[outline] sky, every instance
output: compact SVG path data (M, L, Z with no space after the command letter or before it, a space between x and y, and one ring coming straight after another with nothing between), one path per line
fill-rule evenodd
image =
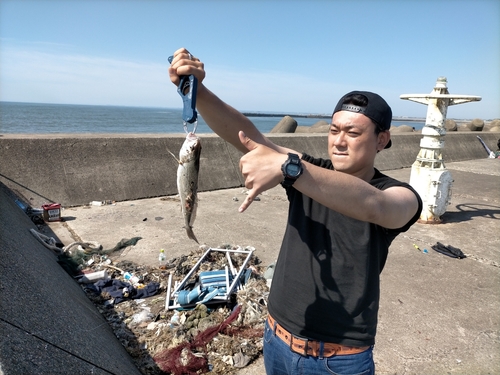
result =
M430 94L438 77L447 77L449 94L482 96L482 100L448 107L448 118L500 118L500 0L259 0L220 1L104 0L0 0L0 101L180 108L182 101L168 75L168 56L181 47L185 47L205 64L206 74L204 84L226 102L241 111L330 114L339 98L350 90L365 90L379 93L392 107L394 116L426 117L426 105L400 99L401 94Z

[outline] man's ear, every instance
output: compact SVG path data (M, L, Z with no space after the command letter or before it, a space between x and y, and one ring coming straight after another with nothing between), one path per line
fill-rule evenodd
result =
M390 132L389 130L378 133L378 136L377 151L379 151L383 150L390 140Z

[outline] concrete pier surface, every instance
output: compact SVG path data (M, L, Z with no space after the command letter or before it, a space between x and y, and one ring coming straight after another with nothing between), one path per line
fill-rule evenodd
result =
M416 224L407 232L400 235L392 244L387 264L382 274L379 328L374 354L378 374L500 374L500 160L481 159L446 164L454 179L452 201L440 224ZM49 225L64 243L75 240L75 234L83 241L98 241L105 248L112 248L121 238L143 237L135 246L126 249L116 260L130 260L142 264L156 264L159 248L165 249L168 258L188 253L199 246L186 236L177 198L167 197L121 202L111 205L67 208L61 212L65 222L54 222ZM256 247L255 254L267 265L276 260L284 230L287 212L287 203L283 188L277 187L260 196L245 213L238 213L237 209L246 195L244 187L200 193L199 212L193 228L199 242L214 247L226 244ZM460 248L467 256L464 260L451 258L430 249L437 241ZM261 360L240 371L240 374L264 374L263 364ZM410 168L386 171L388 175L409 182ZM423 251L416 250L414 243Z

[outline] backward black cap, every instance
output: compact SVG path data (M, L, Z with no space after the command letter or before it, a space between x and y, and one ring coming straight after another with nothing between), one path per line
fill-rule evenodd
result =
M384 130L389 130L391 126L392 116L392 110L385 100L379 95L372 92L364 91L352 91L343 96L339 101L336 106L333 113L334 114L339 111L345 110L364 114ZM356 95L357 93L366 97L368 104L363 107L351 104L345 104L346 98L350 96ZM391 147L393 141L389 141L385 148Z

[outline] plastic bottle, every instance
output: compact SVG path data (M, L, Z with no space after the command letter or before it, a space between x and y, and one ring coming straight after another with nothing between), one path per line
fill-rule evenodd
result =
M166 265L166 258L165 254L164 249L161 249L159 255L159 266L161 267Z
M124 279L130 283L135 286L136 285L140 282L140 279L136 276L129 272L125 272L124 275Z

